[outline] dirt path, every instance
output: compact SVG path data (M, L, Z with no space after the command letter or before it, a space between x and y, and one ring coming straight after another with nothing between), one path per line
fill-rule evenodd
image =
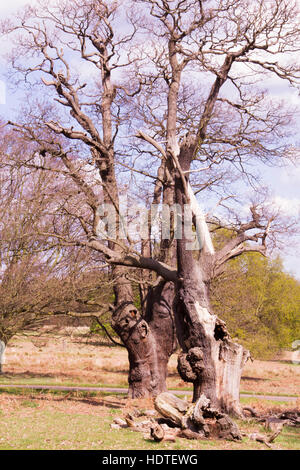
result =
M78 391L97 392L120 393L127 394L127 389L123 388L103 387L81 387L79 386L75 387L70 386L32 385L28 385L0 384L0 388L4 389L11 388L24 389L45 390L68 391ZM251 394L241 393L240 396L244 398L253 398L269 400L278 401L285 401L296 402L298 397L284 396L277 396L267 395ZM170 392L175 394L182 395L190 395L193 393L190 391L170 390Z

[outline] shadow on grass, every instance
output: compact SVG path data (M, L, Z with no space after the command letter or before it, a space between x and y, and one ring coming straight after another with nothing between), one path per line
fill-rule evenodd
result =
M68 391L46 390L36 390L7 388L9 389L2 388L4 389L0 389L0 395L3 394L17 396L35 401L48 401L52 400L58 402L68 401L84 403L93 406L100 406L115 409L122 409L125 405L125 399L124 394L113 393L114 395L108 392L102 392ZM99 400L99 396L104 398Z
M120 369L116 370L111 368L106 367L102 367L102 371L111 373L116 374L128 374L128 369Z
M42 373L44 374L27 371L25 372L9 372L7 373L3 372L0 376L1 379L9 379L22 378L26 379L31 378L57 378L58 374L56 373ZM68 375L67 374L59 373L59 377L60 376L64 377L68 377Z
M85 337L78 338L78 340L76 337L71 340L75 344L80 344L84 343L86 345L107 347L114 348L122 348L125 346L115 344L112 342L100 338L96 340L91 338ZM114 338L117 341L119 341L118 337Z
M271 379L261 378L246 376L242 376L241 379L242 380L254 381L256 382L263 381L267 381Z

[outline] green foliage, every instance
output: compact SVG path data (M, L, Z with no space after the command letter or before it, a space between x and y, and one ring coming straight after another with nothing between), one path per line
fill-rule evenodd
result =
M31 408L38 408L39 404L30 400L24 400L21 404L21 406Z
M255 253L248 253L231 261L226 268L226 272L212 284L212 305L216 314L226 321L229 330L232 336L249 349L254 357L263 358L272 358L280 349L290 349L293 341L300 338L300 283L290 275L283 271L282 260L278 257L270 260Z
M110 312L108 312L102 316L100 320L102 325L103 325L110 335L110 336L118 338L114 330L112 329L111 324L111 316ZM108 338L106 333L102 327L100 325L95 319L92 323L90 328L90 332L93 334L97 334L102 337L104 338Z

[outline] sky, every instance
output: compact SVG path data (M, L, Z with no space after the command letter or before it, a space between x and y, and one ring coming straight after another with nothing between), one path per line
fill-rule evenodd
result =
M272 198L281 209L285 213L289 215L300 215L300 163L297 165L291 165L285 168L278 168L262 167L261 170L263 179L270 188L272 193ZM0 116L7 118L20 106L21 97L7 86L5 79L5 75L6 69L5 60L0 54ZM284 268L300 280L300 237L299 235L297 245L287 246L284 252L280 253L284 261ZM268 83L269 90L273 96L286 100L300 108L300 99L298 93L293 91L282 81L280 85L277 81ZM1 2L0 7L0 21L4 19L10 14L27 4L28 0L11 0L8 2ZM296 131L299 136L298 145L300 144L300 121L299 127ZM2 55L6 48L5 44L2 43ZM299 163L300 161L300 152L299 154ZM31 0L30 4L34 3Z

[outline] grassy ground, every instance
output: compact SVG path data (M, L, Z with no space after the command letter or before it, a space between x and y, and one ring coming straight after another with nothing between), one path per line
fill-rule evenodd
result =
M5 393L0 393L0 414L1 420L0 443L0 450L27 449L36 450L43 449L47 450L82 449L98 450L131 449L177 450L196 449L231 449L235 450L250 449L267 449L264 445L244 437L241 443L213 440L190 441L183 439L179 439L174 443L162 443L158 444L144 438L142 434L126 430L111 430L110 425L115 417L123 415L135 406L147 408L152 407L152 403L148 401L127 401L122 397L81 393L73 394L27 393ZM283 433L275 440L274 449L300 449L300 429L285 427ZM247 433L256 432L266 432L263 428L252 420L238 422L241 430ZM287 404L272 404L261 401L259 405L265 409L270 406L277 409L286 409ZM258 404L252 399L248 399L245 403L253 405Z
M119 347L109 347L100 343L97 337L86 338L80 336L72 338L68 337L50 339L46 337L33 339L33 342L26 338L19 338L14 340L7 349L5 370L5 376L0 379L0 383L60 385L67 385L127 387L128 360L126 349ZM286 361L255 361L247 363L244 369L241 385L241 391L258 394L285 395L295 396L299 395L300 385L300 366ZM167 382L169 389L190 390L190 386L182 381L178 375L176 368L177 364L177 356L172 355L169 366L169 375Z
M158 449L178 450L193 449L267 449L264 444L252 441L246 436L241 443L214 440L192 441L177 439L176 443L167 443L157 444L144 438L142 434L126 430L111 430L110 426L115 416L120 416L135 406L142 408L150 408L154 405L149 401L141 402L129 401L122 395L109 396L108 394L76 392L59 392L0 389L0 449ZM86 338L79 336L71 338L36 338L32 341L27 338L17 338L9 346L6 354L5 375L1 377L0 382L8 384L81 385L127 387L127 353L123 348L107 346L99 343L99 338ZM242 391L279 395L296 395L300 388L300 367L283 361L255 361L246 365L242 382ZM299 429L285 427L283 431L274 444L274 449L300 449ZM243 397L242 403L250 405L260 412L285 410L294 406L287 402L275 402ZM189 389L188 385L181 381L176 371L176 356L171 357L167 387L175 389ZM252 432L266 432L261 426L252 420L238 422L242 431L248 434Z

